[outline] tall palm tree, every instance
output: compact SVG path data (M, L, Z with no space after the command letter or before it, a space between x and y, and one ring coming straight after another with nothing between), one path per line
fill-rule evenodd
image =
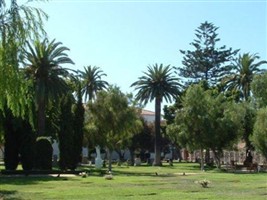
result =
M27 49L25 49L25 69L26 77L33 80L33 84L35 89L36 102L37 108L37 131L39 136L44 135L45 131L45 119L46 117L45 112L47 104L50 99L56 99L67 92L69 88L64 79L69 74L67 69L60 66L63 64L75 64L68 56L68 55L64 52L70 50L66 47L62 46L62 42L56 42L53 39L50 43L46 38L42 41L35 41L33 45L27 42Z
M108 89L107 88L109 84L105 81L101 79L103 76L107 76L106 75L99 67L93 66L95 67L89 66L85 67L84 68L84 72L82 71L80 71L82 80L82 94L85 95L85 101L86 101L88 96L89 100L93 100L95 97L97 92L104 89Z
M234 71L234 74L229 76L224 80L224 84L226 85L226 89L229 90L239 91L241 95L241 99L244 99L246 102L249 99L251 91L251 84L254 75L262 72L263 70L259 68L262 65L267 63L266 61L260 61L255 63L256 60L260 58L257 54L252 54L246 53L242 55L239 55L238 59L236 59L235 64L232 66Z
M161 105L163 98L168 102L172 100L172 98L176 98L179 94L179 89L181 88L181 84L179 83L179 79L173 76L172 75L172 69L174 68L169 65L164 67L163 64L156 64L152 66L148 66L148 71L144 72L144 76L139 77L139 80L133 83L130 87L135 87L135 90L138 90L136 97L137 100L146 104L150 101L155 100L155 156L154 165L161 165L161 147L160 142L161 136L160 132L161 114Z

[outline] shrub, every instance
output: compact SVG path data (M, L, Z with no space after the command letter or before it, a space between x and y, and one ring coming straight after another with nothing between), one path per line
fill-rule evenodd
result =
M18 148L17 138L16 138L15 134L11 131L7 132L9 133L5 133L5 144L4 159L5 169L8 170L16 170L19 163Z
M35 147L36 151L35 156L35 167L36 169L45 170L51 170L52 168L52 159L53 149L51 143L49 139L45 137L40 137L38 138L37 138Z
M210 183L211 182L205 179L204 180L196 181L196 183L200 184L203 188L207 188Z

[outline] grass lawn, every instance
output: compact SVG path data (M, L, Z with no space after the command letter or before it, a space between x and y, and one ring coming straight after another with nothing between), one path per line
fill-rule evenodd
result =
M63 199L76 199L80 200L84 199L97 200L123 200L128 199L147 200L151 199L155 200L200 199L211 199L235 200L240 199L267 200L267 173L261 173L239 174L218 172L216 169L203 172L199 171L199 165L190 163L176 163L171 167L166 164L162 167L150 167L146 166L130 167L124 166L120 167L114 166L113 170L113 180L105 180L104 175L97 171L91 170L91 174L84 179L80 176L70 177L51 177L53 176L39 177L30 176L14 177L0 176L0 200L5 199L9 200L32 199L54 199L58 200ZM195 182L206 179L211 182L208 188L204 188Z

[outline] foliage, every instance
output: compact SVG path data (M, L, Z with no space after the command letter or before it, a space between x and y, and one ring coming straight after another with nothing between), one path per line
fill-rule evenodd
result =
M104 89L107 89L109 83L103 80L102 79L103 76L107 76L106 75L99 67L86 66L88 67L84 67L84 73L83 71L79 71L81 75L82 83L82 94L85 95L85 101L87 100L87 96L89 100L93 100L96 96L96 93Z
M242 122L242 138L245 142L246 146L246 151L254 149L251 143L250 137L252 134L256 116L256 111L254 107L251 103L247 102L243 102L241 105L243 109L243 117L244 115Z
M230 70L229 66L227 66L227 63L232 60L234 55L238 52L238 50L232 51L232 49L227 49L226 46L217 47L219 40L217 30L219 29L211 23L206 21L199 26L196 30L195 34L196 38L190 45L194 46L194 51L188 50L179 50L184 55L182 63L184 67L177 68L179 71L181 76L188 79L190 84L192 82L198 83L201 80L206 80L210 85L214 85L219 83L220 79L226 75Z
M51 170L52 168L52 157L53 149L49 138L43 137L39 137L36 139L35 150L36 150L35 155L35 169L44 170Z
M19 139L20 143L19 147L20 159L22 166L23 170L32 170L34 166L35 145L35 143L36 135L28 121L24 120L21 121L21 126L19 130Z
M15 170L20 162L22 163L22 168L25 170L30 170L33 168L34 156L34 148L35 134L31 126L27 120L21 117L13 115L10 109L6 108L2 114L1 119L1 127L3 131L4 135L4 149L5 147L4 156L5 166L7 170Z
M84 115L85 111L84 106L82 102L81 88L79 87L78 86L77 97L77 101L75 105L74 104L73 118L74 116L73 123L73 144L74 142L73 149L74 153L73 158L74 160L74 164L76 167L78 163L81 162L81 156L83 143L84 133Z
M147 151L151 152L153 150L154 132L154 127L152 123L147 123L142 117L141 119L142 125L142 129L132 136L132 137L128 145L128 147L131 153L131 157L132 159L131 163L133 166L134 162L134 152L139 150L144 152Z
M267 159L267 129L266 131L267 123L267 109L266 107L264 108L260 108L262 109L258 110L256 120L254 126L253 134L250 138L252 142L252 143L259 152Z
M118 87L111 87L106 91L100 91L97 95L97 99L93 102L89 102L88 107L88 115L86 127L90 135L91 133L91 138L95 141L95 145L99 145L106 148L110 151L121 147L124 142L129 140L133 134L137 132L140 126L140 122L135 108L128 105L128 100L125 94L120 91ZM111 161L109 158L109 165L111 168Z
M192 85L187 90L182 102L183 108L177 111L175 120L175 124L167 127L167 133L174 142L178 142L184 146L186 145L190 150L200 149L202 154L203 149L212 149L217 160L218 167L220 167L220 160L222 150L232 145L236 140L240 134L241 124L243 113L242 109L237 105L227 101L222 95L210 90L205 91L200 85ZM201 157L201 166L203 170L203 157Z
M38 113L38 117L37 130L39 136L43 136L45 133L45 114L47 106L49 100L57 100L70 89L67 84L63 78L68 76L68 70L60 66L63 64L74 64L72 60L68 56L68 55L64 52L70 50L62 45L60 42L56 42L53 39L50 43L46 38L42 41L36 40L32 46L28 41L27 44L27 49L24 50L25 57L24 68L27 79L32 80L35 91L35 100L37 108Z
M19 72L19 66L22 61L23 57L21 55L26 42L45 34L43 27L43 21L47 19L47 15L40 9L29 6L29 4L19 5L16 0L13 0L7 3L3 0L1 0L0 3L0 94L6 94L4 95L0 95L0 109L3 110L6 106L11 109L15 116L19 115L24 116L29 113L25 110L31 110L31 104L29 104L31 97L27 95L27 85L22 78Z
M136 100L137 100L146 104L150 101L155 100L155 158L154 165L161 165L161 148L160 144L161 136L160 130L161 116L161 103L164 98L168 102L172 100L172 98L176 98L179 94L179 89L181 88L181 84L179 83L179 79L172 75L172 69L174 68L169 65L165 66L156 64L152 66L148 66L147 72L144 72L143 76L139 77L139 80L133 83L130 87L135 87L135 90L139 90L136 95Z
M254 75L262 73L264 70L260 69L260 65L267 64L267 61L260 61L256 63L254 62L260 58L257 54L252 54L246 53L242 55L241 55L236 59L234 64L232 66L233 71L232 74L227 76L223 81L224 87L228 90L234 92L238 91L240 94L240 98L246 100L244 101L248 101L250 96L251 96L251 84L253 80Z
M74 152L75 148L74 147L74 138L73 119L72 106L74 101L73 97L70 93L62 97L60 105L59 126L59 130L58 134L59 144L60 155L59 160L59 168L63 170L71 169L75 170L76 166L75 162L77 158L75 157L78 155L74 154Z
M257 104L258 102L258 107L263 107L267 106L267 89L266 91L267 85L267 72L257 75L255 75L251 84L252 92L253 92L253 96L256 100Z

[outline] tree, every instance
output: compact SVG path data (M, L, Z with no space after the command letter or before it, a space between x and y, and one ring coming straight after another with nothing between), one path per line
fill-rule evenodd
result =
M4 110L6 106L11 109L14 115L18 116L19 115L24 116L29 113L25 110L31 110L31 105L28 104L32 98L26 94L27 92L24 80L19 72L19 66L22 61L22 57L21 55L25 46L26 42L45 34L43 27L43 21L47 19L47 16L42 10L28 6L27 4L19 5L16 0L13 0L7 3L3 0L0 0L0 94L6 94L4 95L0 95L0 110Z
M1 128L3 132L4 136L4 154L5 168L8 170L15 170L20 161L24 170L30 170L33 168L34 160L34 156L35 150L34 152L35 135L33 130L28 120L23 118L19 116L14 116L10 109L6 108L1 116Z
M84 106L82 102L81 86L79 82L78 83L77 96L77 100L75 105L74 106L74 114L73 129L74 133L73 137L74 147L73 145L74 157L74 163L76 167L81 160L81 156L83 143L84 131L83 132L84 126L84 115L85 111Z
M168 134L175 141L186 146L191 150L200 150L201 156L201 170L204 170L204 159L203 150L212 149L215 154L215 158L217 159L217 166L220 167L220 159L223 149L230 146L235 142L238 137L239 130L241 127L242 111L239 106L231 104L233 102L228 102L222 94L219 95L215 92L211 90L204 90L200 84L196 85L193 85L188 88L184 97L182 100L182 108L177 111L175 120L175 124L170 125L167 129Z
M235 60L235 64L233 65L234 73L231 75L226 77L222 84L225 84L226 89L234 92L238 91L240 95L240 99L242 99L246 102L250 101L249 97L251 96L251 84L255 75L261 73L265 70L260 69L260 66L267 63L266 61L264 61L254 62L260 57L256 55L258 54L252 54L246 53L242 55L239 55L238 59ZM245 139L246 147L246 155L248 155L248 151L252 149L253 147L250 140L250 135L252 134L253 130L253 126L255 119L256 114L254 109L249 105L245 105L245 103L244 102L245 110L246 110L243 123L244 130L243 137L244 141ZM249 159L247 156L246 160Z
M252 81L251 85L253 96L256 100L257 104L258 102L258 107L263 107L267 106L267 89L266 91L267 85L267 72L264 72L264 73L256 75L255 76Z
M253 144L259 152L261 152L263 156L267 159L267 128L266 130L267 124L267 108L261 108L258 112L257 114L256 121L255 120L253 135L251 136L251 140Z
M109 83L103 80L102 79L103 76L107 76L106 75L99 67L86 66L88 67L84 67L85 72L81 71L78 71L81 73L82 83L82 94L85 95L85 102L88 96L89 100L93 100L95 97L97 92L107 88Z
M37 128L39 137L45 135L45 119L46 117L45 112L48 101L52 99L56 100L70 89L63 78L64 77L68 76L68 70L60 66L63 64L74 64L72 60L68 57L65 51L70 50L62 45L61 47L62 43L53 41L49 42L46 38L42 42L38 40L32 46L28 41L27 44L28 50L25 49L25 62L24 62L26 77L31 80L33 80L33 84L35 89L35 95L38 114L38 119Z
M121 147L121 144L126 140L130 139L132 135L138 131L141 123L139 120L136 109L128 105L128 101L127 96L120 91L118 87L111 87L106 91L101 91L97 93L97 97L94 102L90 101L88 105L88 116L89 114L87 125L88 131L91 135L91 138L95 141L95 145L99 145L106 148L108 153L109 165L109 169L111 172L111 151Z
M206 21L200 25L197 29L195 34L196 38L193 43L189 43L196 49L192 51L190 50L179 50L184 55L182 63L183 67L178 68L181 76L188 79L190 84L192 82L198 83L201 80L206 80L209 84L214 85L219 83L220 79L228 73L230 69L227 65L228 62L232 60L234 55L238 52L238 50L232 51L232 49L227 49L226 46L218 47L216 46L220 40L217 33L218 28L213 24Z
M147 123L141 116L142 128L142 129L132 136L133 137L129 140L127 145L130 151L131 157L131 164L134 165L134 152L138 150L142 152L149 151L149 152L153 150L153 135L154 127L152 123ZM141 158L141 155L140 156Z
M160 132L161 114L161 105L163 98L168 102L172 100L172 98L176 98L179 94L179 90L181 86L178 79L172 75L172 69L174 68L169 65L165 66L156 64L152 66L148 66L148 71L144 72L144 76L139 77L139 80L133 83L130 87L135 87L135 90L138 90L136 97L137 100L143 102L147 105L148 101L152 102L155 98L155 156L154 165L161 165L161 149L160 140L161 136Z
M74 99L71 93L65 94L67 95L62 96L60 104L59 126L59 130L58 134L59 144L60 155L59 164L60 169L65 170L70 169L74 170L76 167L76 157L74 157L75 152L74 154L75 149L74 144L74 134L73 119L74 119L72 111L72 106L74 102Z
M238 90L240 94L240 98L246 101L248 101L250 96L251 96L251 84L253 80L254 75L258 74L263 72L264 70L260 69L260 65L267 64L267 61L260 61L255 63L255 61L260 57L256 54L252 54L246 53L242 55L239 55L238 59L235 60L235 62L232 67L233 67L234 73L233 71L232 75L228 76L223 81L224 86L225 85L226 89L234 91Z
M266 107L267 103L267 94L266 90L267 84L267 74L265 71L265 73L258 75L255 76L251 84L253 96L254 96L256 101L258 104L259 109L256 115L255 123L253 129L253 133L250 137L250 141L251 141L253 146L255 146L256 150L257 150L262 153L262 154L267 160L267 135L266 131L267 123L266 119L267 115Z

